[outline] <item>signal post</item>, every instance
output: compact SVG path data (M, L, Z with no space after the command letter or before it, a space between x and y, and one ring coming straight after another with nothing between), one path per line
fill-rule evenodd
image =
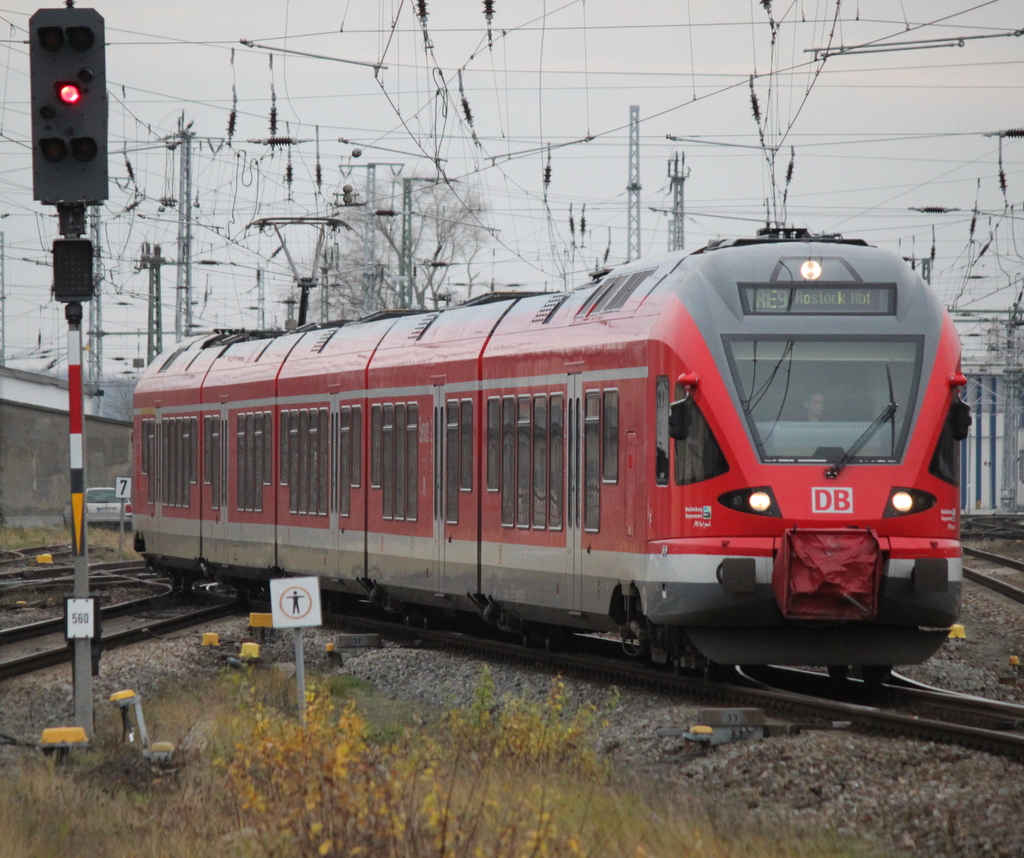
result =
M84 459L82 365L82 304L93 298L93 247L85 236L85 206L98 204L108 198L108 184L104 20L96 10L74 8L70 0L65 8L38 10L29 20L33 180L34 200L57 207L60 237L53 242L53 297L64 304L68 324L70 477L75 606L90 608L94 615L99 605L89 599ZM92 638L99 623L73 622L73 618L85 615L77 611L67 620L68 636L75 642L73 667L75 722L91 736L93 729L92 681Z

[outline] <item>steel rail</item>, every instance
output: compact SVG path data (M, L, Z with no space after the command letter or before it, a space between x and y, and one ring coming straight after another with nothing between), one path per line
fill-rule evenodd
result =
M131 644L170 632L188 628L210 619L219 618L236 611L241 603L238 599L172 617L158 620L148 620L135 627L103 635L101 641L104 649L112 649ZM0 663L0 681L19 675L32 672L71 660L73 649L65 645Z
M0 630L0 646L50 634L64 630L65 618L60 617ZM171 591L168 584L166 593L155 594L106 606L100 609L101 620L122 616L135 610L150 609L158 609L165 606L167 598Z
M470 637L464 634L402 626L382 620L329 613L328 619L350 626L377 631L392 639L433 643L444 648L532 663L552 670L570 672L580 678L614 682L686 695L698 702L718 705L758 707L775 716L797 721L850 722L851 728L864 732L953 744L1024 760L1024 734L984 728L885 710L878 707L827 699L807 694L712 681L618 660L605 655L588 655L532 649L515 643ZM744 681L737 670L736 680Z

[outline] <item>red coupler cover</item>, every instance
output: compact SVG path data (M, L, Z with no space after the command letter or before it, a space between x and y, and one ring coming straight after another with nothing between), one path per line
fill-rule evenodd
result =
M793 529L784 532L781 549L775 559L772 578L773 593L784 616L789 619L838 620L871 620L877 615L878 595L882 565L882 555L878 541L870 530L839 529Z

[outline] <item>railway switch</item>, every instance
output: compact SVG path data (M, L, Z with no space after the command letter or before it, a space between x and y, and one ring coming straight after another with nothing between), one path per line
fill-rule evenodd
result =
M53 559L52 554L48 553L44 553L36 556L36 560L37 564L53 564Z

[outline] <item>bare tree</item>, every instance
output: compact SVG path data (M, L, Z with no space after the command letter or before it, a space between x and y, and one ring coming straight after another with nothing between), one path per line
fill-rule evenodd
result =
M137 380L125 378L104 383L104 403L103 410L104 416L114 419L130 422L133 420L133 395Z
M414 308L435 309L464 297L472 297L473 289L484 281L478 259L490 240L490 231L484 224L485 210L475 192L468 188L456 190L445 184L418 180L413 184L412 209L411 256L413 261L411 303ZM331 318L354 317L373 310L400 305L403 291L398 275L403 245L400 179L379 194L374 206L344 208L341 213L354 227L354 232L339 234L338 241L325 252L318 279L325 289ZM365 242L367 218L372 218L377 237L375 260L367 264ZM314 299L310 307L319 307L319 299Z

